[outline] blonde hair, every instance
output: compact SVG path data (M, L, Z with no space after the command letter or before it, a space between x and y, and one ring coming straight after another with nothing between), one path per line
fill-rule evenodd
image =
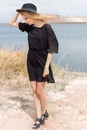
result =
M23 12L25 11L21 12L20 13L20 14L30 18L34 20L38 20L43 21L45 22L50 20L52 17L51 15L45 14L35 13L25 12L27 11Z

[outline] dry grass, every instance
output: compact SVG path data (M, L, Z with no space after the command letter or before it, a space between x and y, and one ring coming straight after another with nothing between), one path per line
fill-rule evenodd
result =
M26 62L26 57L24 53L20 51L9 51L1 49L0 52L0 77L3 79L9 79L13 78L18 75L23 74L21 75L25 76L27 75Z
M19 51L15 51L8 49L0 49L0 84L4 79L4 81L8 80L17 79L19 77L23 77L21 78L22 81L23 80L23 81L23 84L27 84L25 83L24 82L26 82L26 80L24 80L23 79L28 78L27 77L29 77L27 75L26 60L26 53L22 51L23 52ZM49 87L47 87L48 91L51 87L54 88L56 90L64 91L65 90L65 86L68 84L69 80L75 79L75 78L83 76L87 76L87 74L86 73L72 72L68 70L66 70L60 67L56 67L56 65L54 64L52 64L52 67L54 75L56 82L55 84L48 84ZM24 77L26 77L24 78L23 78Z

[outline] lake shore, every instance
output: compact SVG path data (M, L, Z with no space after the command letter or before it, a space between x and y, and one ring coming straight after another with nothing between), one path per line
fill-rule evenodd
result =
M86 130L87 128L87 76L84 75L84 76L80 74L77 78L77 76L66 80L66 78L61 77L63 78L58 79L57 75L55 75L56 83L54 84L47 84L46 87L45 92L46 90L47 105L47 109L49 113L50 116L49 116L48 120L45 121L45 125L42 126L38 129L41 130L53 130L55 127L55 130L59 129L64 130L75 130L79 129L82 130ZM0 125L1 130L16 130L22 129L20 130L32 130L32 128L34 121L36 117L36 111L35 113L34 103L33 99L32 92L29 81L27 77L19 76L16 77L12 79L4 80L0 78Z
M34 106L34 104L31 87L30 88L30 83L28 77L26 67L26 55L24 52L16 51L9 51L1 50L0 53L0 100L1 98L0 105L0 128L3 130L20 130L18 129L25 130L32 130L32 126L34 122L36 114ZM56 82L55 84L46 84L47 106L47 108L49 112L49 119L45 121L45 125L41 126L39 130L53 130L55 127L55 130L59 129L62 130L76 130L80 128L80 130L86 130L87 128L87 77L87 73L76 72L72 72L68 70L66 70L60 67L57 68L54 64L52 64L52 68L54 73L54 77Z

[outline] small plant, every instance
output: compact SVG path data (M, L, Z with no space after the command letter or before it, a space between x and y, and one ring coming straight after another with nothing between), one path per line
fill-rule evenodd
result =
M59 85L59 91L65 91L65 85L63 84L62 83L60 87Z
M22 72L22 75L27 76L26 60L26 57L24 53L20 51L11 51L9 52L5 50L0 50L0 76L3 78L9 79L16 76L21 74Z

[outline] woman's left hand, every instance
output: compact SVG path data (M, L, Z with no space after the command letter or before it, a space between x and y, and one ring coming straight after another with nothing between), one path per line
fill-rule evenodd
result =
M49 68L47 67L44 68L43 77L47 77L45 76L49 75Z

